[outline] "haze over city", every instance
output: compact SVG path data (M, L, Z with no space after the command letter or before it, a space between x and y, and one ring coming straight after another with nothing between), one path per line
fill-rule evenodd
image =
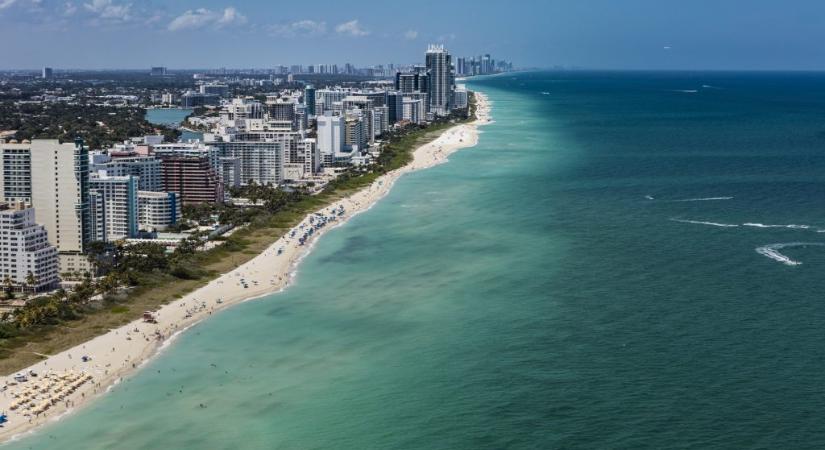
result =
M430 43L447 44L455 54L476 54L483 52L506 54L519 67L580 67L594 69L710 69L807 70L823 68L821 44L825 36L819 1L805 0L788 3L767 0L737 1L574 0L546 1L542 0L454 2L423 0L407 7L374 0L353 3L336 1L295 2L190 0L172 2L109 0L1 0L0 5L0 40L6 43L0 69L35 69L43 66L80 69L122 68L132 69L163 65L173 68L262 67L277 64L315 64L321 62L351 62L358 65L415 62L422 47Z

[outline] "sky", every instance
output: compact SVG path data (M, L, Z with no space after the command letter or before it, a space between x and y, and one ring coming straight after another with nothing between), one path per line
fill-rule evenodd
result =
M456 57L490 53L494 58L512 61L519 67L576 67L592 69L777 70L825 70L825 0L482 0L466 1L444 0L311 0L0 0L0 69L35 69L45 66L68 69L142 69L151 66L166 66L172 69L199 68L269 68L277 65L351 63L361 66L380 64L421 62L428 43L441 43Z

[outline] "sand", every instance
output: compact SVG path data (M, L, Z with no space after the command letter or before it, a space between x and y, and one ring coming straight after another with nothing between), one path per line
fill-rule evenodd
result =
M77 409L107 391L109 387L136 371L175 336L198 322L223 309L238 303L277 292L285 288L300 258L305 255L315 239L334 226L367 209L388 193L395 181L405 173L430 167L445 162L450 154L460 149L476 145L478 141L478 126L491 122L489 102L483 94L475 93L478 104L477 118L474 122L455 126L445 131L435 140L415 150L413 161L401 168L381 176L371 185L328 207L306 216L301 223L253 259L178 300L165 305L155 312L156 324L137 320L70 349L53 355L19 373L34 371L39 376L29 377L29 381L13 385L14 375L0 378L0 386L7 386L0 394L0 410L8 414L8 421L0 430L0 440L4 441L33 429L49 421L56 420ZM51 372L50 381L69 372L90 374L92 378L69 393L65 390L58 394L53 389L37 395L33 402L39 408L49 398L63 397L39 414L31 414L31 409L18 408L12 411L9 406L18 399L13 396L37 383L45 385L44 375ZM299 239L307 234L303 246Z

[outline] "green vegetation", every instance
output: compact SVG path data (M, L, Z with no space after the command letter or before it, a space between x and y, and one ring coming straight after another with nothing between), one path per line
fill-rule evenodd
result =
M125 140L133 136L141 136L160 132L169 139L176 140L179 135L177 131L151 124L144 119L145 110L137 107L122 107L100 106L88 104L47 103L21 103L5 102L0 104L0 130L16 130L15 139L54 138L69 142L80 136L90 148L97 149Z
M167 254L162 245L151 243L132 245L94 243L90 246L89 255L98 267L100 276L96 281L87 274L71 293L61 290L51 295L30 300L25 306L5 315L0 323L0 373L10 373L33 364L49 354L71 347L137 318L146 310L153 310L196 289L215 277L253 258L300 221L306 214L333 204L355 191L368 185L383 173L402 167L410 161L414 149L436 138L446 129L465 119L453 118L424 127L412 127L389 136L378 162L370 167L348 170L316 196L301 190L290 191L252 184L232 193L253 200L262 200L262 205L255 207L239 208L226 205L210 205L186 206L184 213L190 221L208 221L216 214L223 223L244 224L231 235L222 239L223 244L208 251L195 251L205 240L205 236L195 233L187 239L171 254Z

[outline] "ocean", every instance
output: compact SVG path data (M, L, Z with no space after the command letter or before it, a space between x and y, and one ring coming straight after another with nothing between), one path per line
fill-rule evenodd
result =
M825 74L791 73L532 72L473 79L467 84L490 95L494 123L484 127L478 146L452 155L448 164L402 177L389 195L371 209L325 235L298 268L293 285L281 293L239 305L196 325L137 373L86 408L4 448L83 449L282 449L819 448L825 447L825 276Z

